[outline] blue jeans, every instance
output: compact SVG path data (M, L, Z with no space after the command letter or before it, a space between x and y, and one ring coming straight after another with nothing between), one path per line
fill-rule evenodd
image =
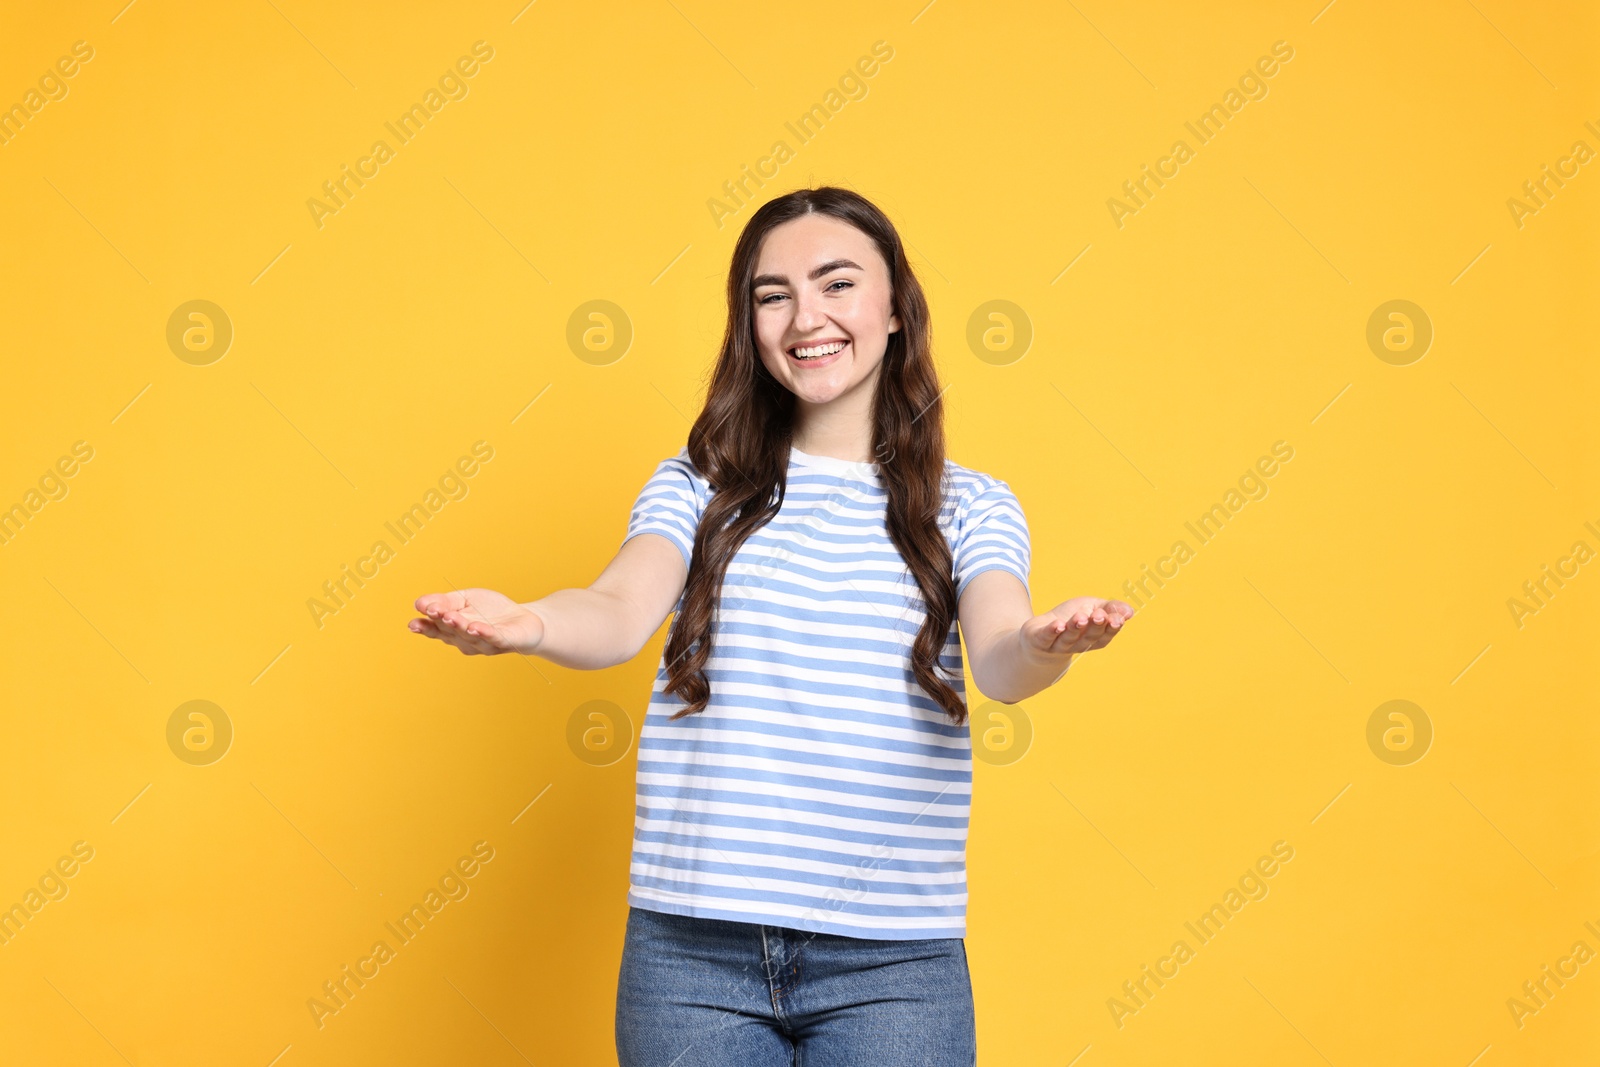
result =
M617 992L615 1035L620 1067L973 1067L976 1061L974 1009L963 938L899 940L866 939L725 920L685 917L630 906Z

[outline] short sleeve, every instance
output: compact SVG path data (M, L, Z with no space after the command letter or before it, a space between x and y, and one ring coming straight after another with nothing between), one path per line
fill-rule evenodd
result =
M1027 587L1031 558L1031 543L1025 516L1019 502L1007 483L990 478L958 509L956 530L953 546L953 560L958 600L973 577L990 570L1004 570L1016 576Z
M708 494L709 484L692 465L685 448L677 455L660 462L639 493L632 510L623 544L640 533L655 533L666 537L677 546L687 566L691 562L694 539Z

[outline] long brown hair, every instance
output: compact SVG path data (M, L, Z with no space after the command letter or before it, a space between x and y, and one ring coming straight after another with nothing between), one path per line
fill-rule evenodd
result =
M894 226L880 209L854 191L828 186L792 191L761 206L751 217L736 242L727 282L728 322L703 409L689 432L687 454L713 490L697 530L683 600L664 651L669 673L665 691L687 703L672 719L704 710L711 692L704 669L710 655L714 602L720 598L726 569L741 544L778 514L783 498L794 427L795 396L764 367L755 343L752 282L762 240L775 227L809 213L824 214L855 226L873 240L889 270L893 310L902 328L889 334L873 405L873 452L887 497L886 529L921 590L927 611L910 656L910 675L959 725L967 722L966 704L944 676L939 661L957 610L951 550L937 523L945 491L945 448L941 391L932 359L928 305Z

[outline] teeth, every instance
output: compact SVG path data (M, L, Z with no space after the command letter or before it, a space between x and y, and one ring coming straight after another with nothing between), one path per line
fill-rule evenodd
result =
M795 349L796 358L809 359L838 352L844 347L844 342L836 342L825 345L808 347L802 347Z

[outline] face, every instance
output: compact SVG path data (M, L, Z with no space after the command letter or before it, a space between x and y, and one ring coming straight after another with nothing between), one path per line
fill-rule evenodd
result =
M808 214L778 226L767 234L758 253L752 297L754 329L760 358L771 374L805 404L822 405L844 398L872 397L890 334L902 327L892 308L892 290L887 265L871 238L854 226L825 214Z

